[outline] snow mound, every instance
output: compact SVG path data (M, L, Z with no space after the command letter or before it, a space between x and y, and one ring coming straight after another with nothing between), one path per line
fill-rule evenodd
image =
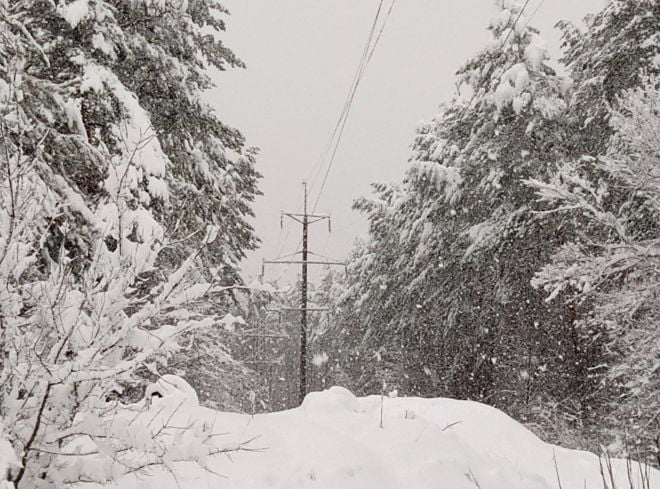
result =
M4 434L4 426L1 417L0 419L0 475L4 475L10 468L17 467L21 467L21 463L17 457L12 445ZM0 481L0 489L9 489L11 486L7 483Z
M190 463L150 469L148 473L125 476L113 487L125 489L195 489L199 488L232 489L436 489L603 489L599 460L594 454L566 449L546 444L528 430L500 411L479 403L446 399L393 398L376 396L357 398L346 389L334 387L325 392L308 394L300 408L278 413L253 416L217 412L190 404L176 411L173 423L194 419L214 428L218 447L237 447L250 440L247 447L257 451L239 451L228 457L220 455L206 462L206 468ZM625 461L613 460L612 465L617 485L606 484L611 489L635 489L660 488L660 473L649 469L648 485L640 484L638 467L633 464L630 483Z
M324 392L314 392L307 395L304 400L301 406L302 410L309 414L318 414L356 412L360 412L360 404L357 397L353 395L350 391L342 387L335 386Z
M161 401L153 401L156 399L164 399L165 402L182 403L194 406L199 406L199 401L196 391L183 379L175 375L168 374L160 377L156 382L149 385L145 391L145 398L149 402L163 402Z

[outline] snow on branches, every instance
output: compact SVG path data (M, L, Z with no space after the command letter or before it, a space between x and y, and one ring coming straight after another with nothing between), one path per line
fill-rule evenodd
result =
M131 413L112 398L126 383L131 383L137 370L178 350L178 337L193 330L214 325L220 319L212 314L199 314L187 308L206 294L226 289L201 278L198 255L217 238L218 229L211 225L198 248L171 270L159 269L157 258L169 245L167 234L148 206L152 198L167 198L166 174L169 162L153 133L149 115L140 107L134 95L112 74L79 56L84 68L81 88L108 94L121 107L122 119L108 126L116 143L113 149L87 134L79 104L67 89L25 72L25 54L31 44L22 30L5 29L0 103L0 478L18 488L67 487L78 482L106 482L157 464L166 466L185 459L204 464L204 458L223 451L208 442L213 435L207 426L191 426L189 431L171 427L161 413L148 412L142 404ZM106 170L96 185L95 199L85 199L73 184L50 167L54 150L46 141L68 142L82 155ZM24 95L50 89L51 112L46 106L36 107ZM44 124L47 118L65 117L67 124ZM83 238L90 241L83 246L77 246Z
M647 439L658 427L653 424L653 413L660 412L660 327L660 233L660 81L651 77L642 87L630 90L621 97L619 107L612 114L611 123L615 133L608 154L601 159L585 159L579 164L569 162L561 164L550 182L528 181L538 192L539 200L548 207L544 212L572 212L588 220L590 232L581 240L568 243L556 253L551 263L545 266L534 278L533 285L547 290L550 301L563 292L579 301L589 300L595 304L593 317L586 320L587 326L604 325L612 336L611 351L621 360L610 369L610 377L618 382L627 401L620 405L627 419L632 421L632 436ZM598 171L604 178L593 179ZM625 196L615 200L614 195Z

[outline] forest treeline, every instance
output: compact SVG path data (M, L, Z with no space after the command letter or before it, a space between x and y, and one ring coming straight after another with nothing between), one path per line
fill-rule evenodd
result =
M551 61L540 33L528 23L516 2L498 1L499 14L491 24L492 43L464 63L457 74L458 96L441 106L434 119L417 130L405 178L400 183L374 183L372 195L356 200L355 206L369 221L369 236L355 245L347 271L326 277L322 302L333 309L332 321L319 323L313 349L330 357L320 373L324 383L344 385L360 395L394 391L407 396L444 396L482 401L502 409L550 440L596 450L628 451L660 464L660 110L660 5L656 0L614 0L587 20L584 29L561 22L563 57Z
M259 243L251 224L253 200L259 195L256 152L204 102L204 93L224 71L244 64L222 41L227 12L216 0L0 0L0 487L68 487L80 483L103 483L159 465L191 460L201 465L219 452L209 426L192 423L185 429L145 417L144 384L167 373L185 376L206 406L251 412L291 407L297 388L297 313L272 313L272 309L294 305L300 294L243 282L238 264ZM494 40L458 70L459 94L417 131L405 179L395 184L375 183L372 195L357 200L355 206L369 221L369 237L355 245L345 273L328 274L311 292L310 303L330 309L330 315L314 315L310 329L310 390L339 384L361 394L444 396L482 401L503 409L552 441L595 449L601 444L660 464L660 309L657 295L660 284L660 6L656 0L612 0L581 29L562 22L563 59L550 60L539 32L529 25L517 1L497 0L498 15L489 28Z

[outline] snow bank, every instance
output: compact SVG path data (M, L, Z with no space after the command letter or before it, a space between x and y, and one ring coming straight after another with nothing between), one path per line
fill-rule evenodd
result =
M150 403L155 402L161 402L154 399L165 399L162 401L170 404L181 403L188 404L194 406L199 406L199 400L196 392L183 378L173 375L162 375L158 381L148 386L145 392L145 397Z
M233 447L254 438L249 446L257 451L215 457L206 469L190 464L178 464L174 469L150 470L147 475L125 477L114 487L125 489L222 489L432 489L554 489L558 487L557 470L563 489L603 489L598 458L593 454L565 449L546 444L525 428L498 410L478 403L445 399L385 398L383 408L383 428L380 428L381 397L357 398L344 388L334 387L326 392L309 394L300 408L278 413L254 416L214 412L191 403L177 413L181 420L198 419L212 425L218 434L218 446ZM625 462L614 462L619 489L643 489L637 480L629 484ZM660 488L660 473L653 471L649 488ZM168 402L169 396L164 396L159 402ZM634 477L638 477L638 470L633 466Z
M358 398L345 388L339 387L333 387L328 390L323 392L314 392L307 395L304 400L300 409L309 415L348 413L355 413L360 411L360 404Z
M11 444L4 434L4 427L2 419L0 417L0 480L12 468L21 467L21 463L16 454ZM11 489L12 486L7 482L0 481L0 489Z

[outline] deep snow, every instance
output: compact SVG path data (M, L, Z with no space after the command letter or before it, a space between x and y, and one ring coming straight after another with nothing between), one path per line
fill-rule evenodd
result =
M212 423L216 432L229 434L218 436L217 441L221 446L231 447L255 437L249 446L260 451L217 456L211 462L207 470L192 464L178 464L173 473L164 469L157 469L139 477L127 476L115 485L124 489L269 489L528 489L558 489L557 469L562 489L603 489L598 458L590 453L570 450L546 444L528 430L500 411L479 403L446 399L385 398L383 408L383 428L380 427L381 397L357 398L344 388L334 387L326 392L309 394L300 408L278 413L252 416L217 412L197 406L195 396L172 390L161 399L155 398L148 409L161 413L165 406L178 406L174 421L188 422L192 419L202 419ZM634 489L660 489L660 473L653 470L648 488L639 484L639 469L634 465ZM625 462L615 462L618 489L630 489ZM186 395L190 401L182 405L180 399Z

